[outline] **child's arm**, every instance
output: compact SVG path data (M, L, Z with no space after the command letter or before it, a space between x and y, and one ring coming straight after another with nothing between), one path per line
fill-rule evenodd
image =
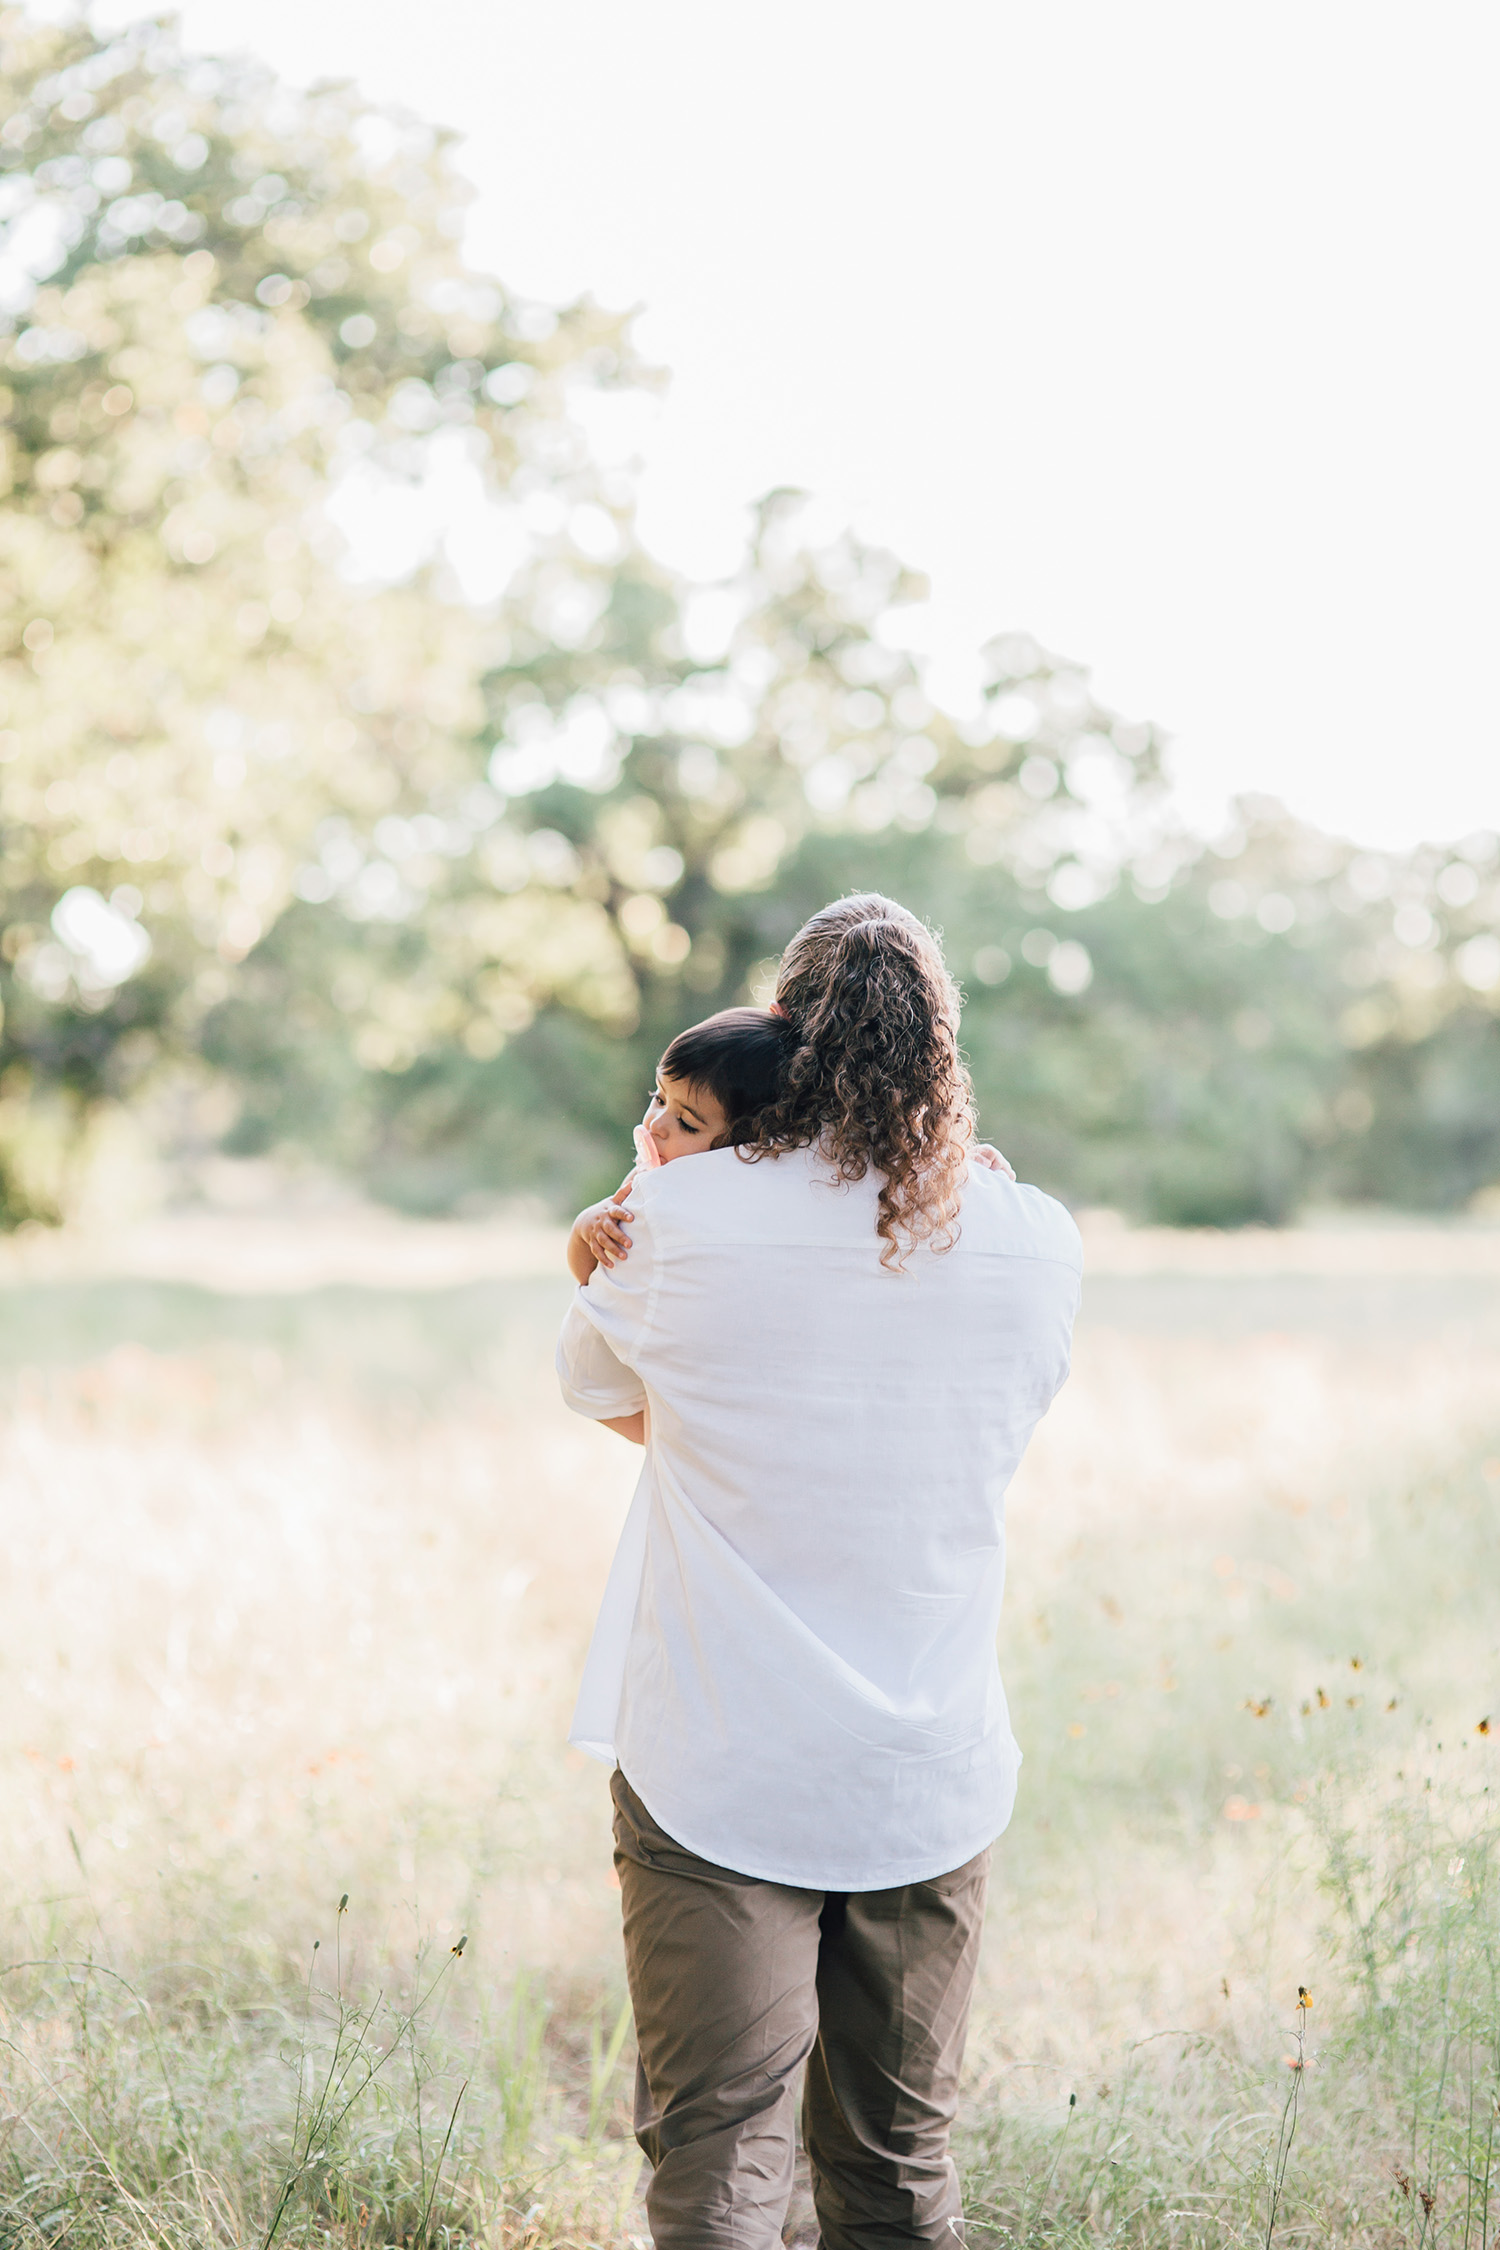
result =
M1014 1169L997 1148L987 1142L976 1145L972 1152L973 1160L985 1169L1003 1172L1014 1182L1016 1175Z
M635 1215L622 1207L635 1180L632 1172L615 1193L582 1211L574 1221L567 1243L567 1261L574 1280L585 1287L596 1267L601 1264L608 1268L628 1254L631 1244L623 1223Z

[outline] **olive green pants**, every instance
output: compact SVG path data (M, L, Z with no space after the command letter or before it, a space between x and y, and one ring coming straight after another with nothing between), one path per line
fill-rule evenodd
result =
M626 1965L638 2036L635 2133L652 2167L646 2207L656 2250L775 2250L792 2187L797 2080L806 2063L802 2121L823 2250L887 2250L963 2240L957 2175L948 2147L983 1920L989 1853L930 1881L875 1892L828 1893L766 1882L705 1862L664 1834L618 1770L613 1776L615 1859L622 1890Z

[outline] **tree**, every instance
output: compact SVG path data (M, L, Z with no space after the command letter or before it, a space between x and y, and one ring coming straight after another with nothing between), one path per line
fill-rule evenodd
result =
M312 840L410 814L440 826L439 850L467 848L479 657L476 619L423 582L376 595L349 587L327 501L351 461L382 478L419 478L439 448L457 449L497 486L548 503L587 536L620 505L567 414L572 386L636 379L619 324L580 304L555 315L468 275L453 240L463 194L439 135L380 116L344 87L299 98L257 67L186 58L165 25L137 25L113 38L33 22L14 10L3 19L0 199L8 257L24 276L1 345L9 504L0 535L0 776L3 780L4 1034L0 1110L18 1111L27 1086L58 1090L77 1109L142 1087L164 1059L194 1055L202 1019L288 903ZM29 1199L12 1166L4 1197L14 1217Z
M919 584L892 556L815 532L797 493L762 502L740 573L717 588L683 585L635 541L629 483L590 457L581 395L647 383L622 323L588 306L530 306L464 266L455 241L463 193L441 135L370 108L347 86L294 94L257 67L189 58L159 23L111 36L0 16L0 225L17 286L0 326L10 504L0 546L0 1224L61 1205L58 1154L102 1106L173 1102L169 1134L248 1152L303 1147L406 1206L439 1210L519 1185L576 1197L616 1178L656 1055L684 1021L762 988L785 938L825 898L851 886L887 888L939 921L970 992L966 1031L987 1126L1043 1185L1175 1221L1280 1220L1312 1195L1386 1196L1450 1207L1500 1178L1500 854L1489 836L1400 858L1358 852L1254 803L1213 850L1172 826L1158 733L1101 708L1083 671L1015 632L991 643L982 706L961 724L934 704L899 627ZM493 601L467 603L435 564L376 588L353 583L342 524L351 490L377 508L442 465L484 484L511 573Z
M832 858L868 882L903 864L902 842L926 835L968 869L1071 881L1091 896L1117 838L1116 804L1140 814L1158 790L1159 742L1150 727L1122 727L1096 704L1081 673L1016 635L994 645L984 710L962 731L927 698L915 663L885 632L916 584L894 559L843 536L823 546L806 543L801 495L781 493L763 503L743 572L717 590L682 589L637 554L616 565L596 619L566 647L538 626L535 587L523 587L526 621L512 626L508 654L483 677L494 822L473 856L419 865L425 901L417 926L367 934L348 982L384 1020L386 1077L362 1112L362 1166L387 1195L434 1209L501 1181L578 1193L618 1173L628 1119L642 1107L658 1053L681 1023L756 989L799 920L822 900L811 873ZM323 1099L331 1023L311 1012L297 1020L311 929L290 915L211 1030L216 1058L251 1081L236 1146L271 1147L313 1109L351 1121L347 1086ZM410 987L424 975L453 1000L454 1031L422 1043Z

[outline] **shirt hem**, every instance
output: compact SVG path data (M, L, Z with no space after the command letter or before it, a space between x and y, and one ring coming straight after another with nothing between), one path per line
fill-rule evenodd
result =
M697 1858L750 1878L798 1889L851 1894L887 1890L925 1882L956 1871L992 1844L1006 1831L1014 1808L1014 1783L1011 1792L1011 1803L996 1827L985 1823L984 1831L952 1856L946 1851L936 1863L925 1859L871 1876L862 1872L856 1879L842 1873L827 1876L788 1871L768 1864L753 1864L741 1855L731 1856L686 1832L683 1823L662 1812L616 1758L630 1788L667 1835Z

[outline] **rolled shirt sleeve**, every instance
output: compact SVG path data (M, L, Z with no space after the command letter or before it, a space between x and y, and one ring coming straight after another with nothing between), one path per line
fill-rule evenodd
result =
M637 1367L638 1355L651 1321L657 1276L651 1231L645 1208L651 1194L639 1184L631 1191L636 1218L631 1229L632 1247L628 1259L611 1268L597 1267L587 1286L578 1288L564 1318L555 1359L565 1404L574 1412L591 1419L617 1419L640 1411L647 1405L647 1393Z
M592 1419L619 1419L644 1409L647 1396L638 1376L617 1357L611 1346L583 1314L578 1301L587 1293L580 1289L564 1320L557 1348L556 1364L564 1401L573 1412Z

